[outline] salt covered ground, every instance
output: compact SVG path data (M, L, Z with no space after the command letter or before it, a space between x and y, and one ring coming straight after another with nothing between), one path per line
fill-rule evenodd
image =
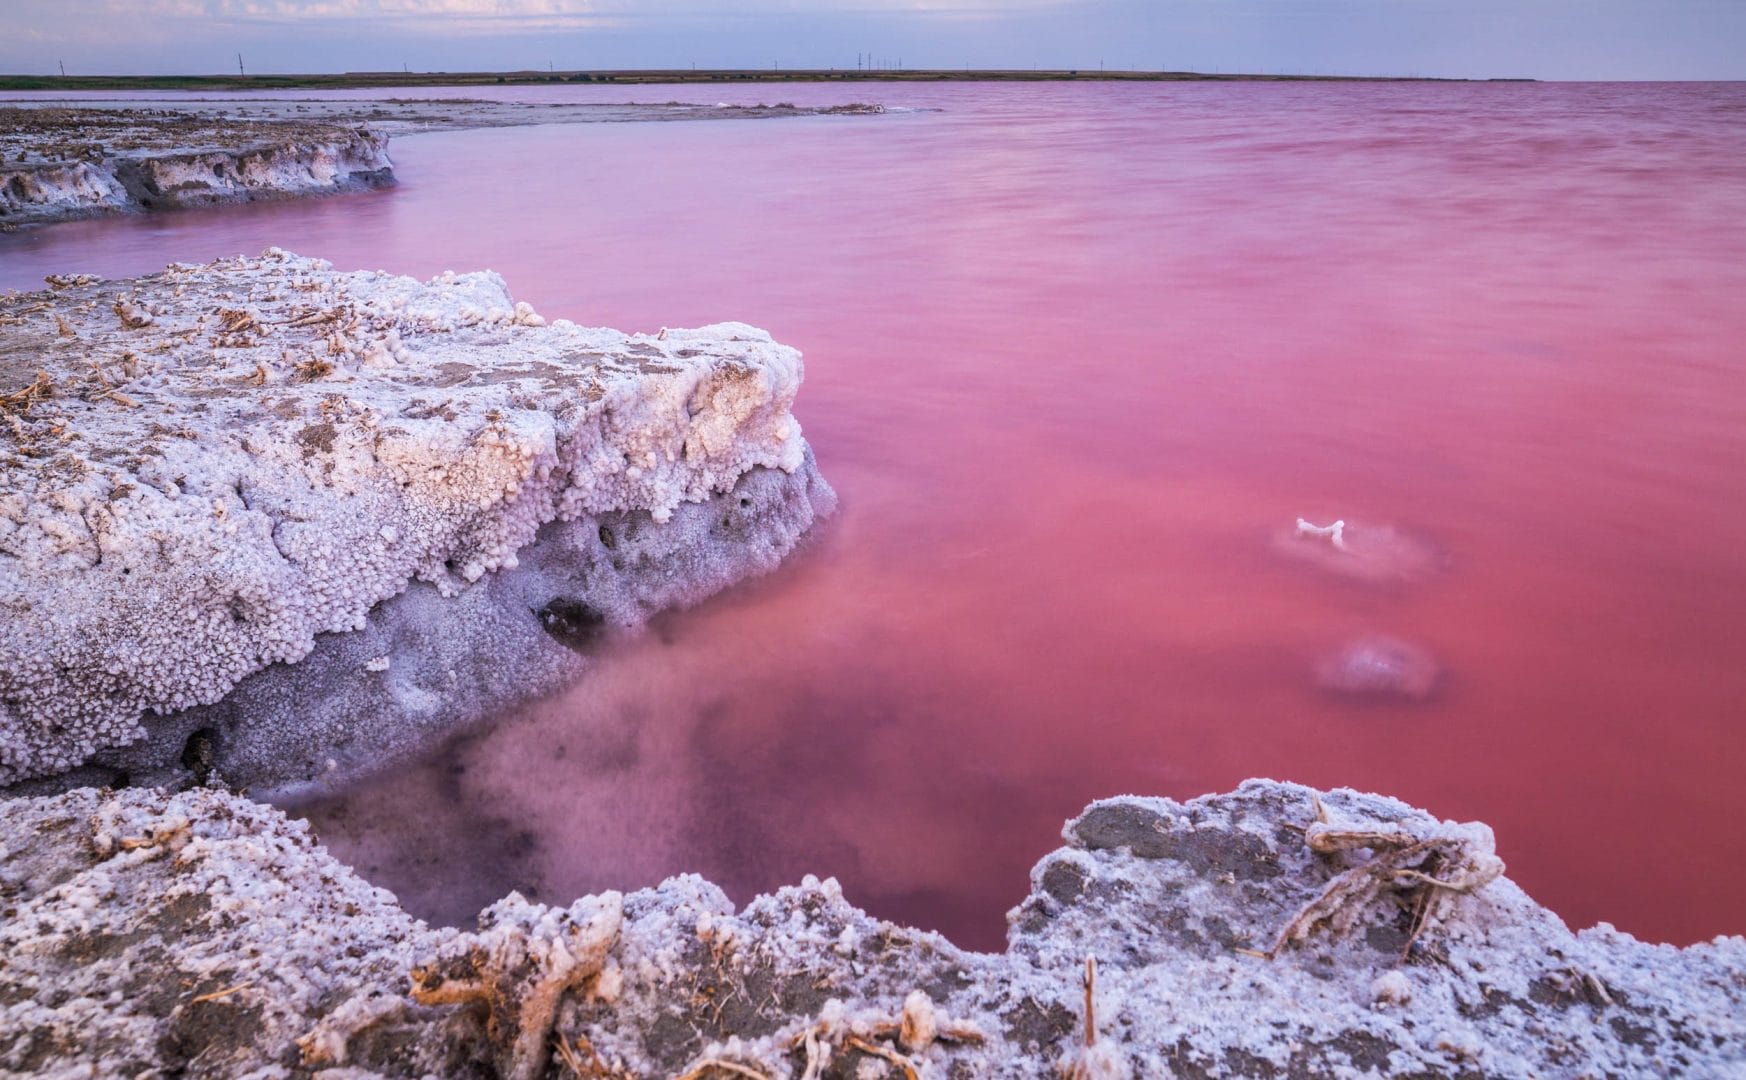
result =
M742 323L638 336L544 320L491 273L445 274L424 283L377 273L334 274L324 262L275 251L123 282L57 277L48 291L0 300L0 640L0 784L94 766L58 783L206 779L215 768L236 784L310 782L347 765L363 769L449 726L556 688L586 668L591 639L771 568L833 503L790 411L803 371L798 353Z
M1485 825L1448 823L1384 797L1251 780L1235 792L1186 802L1130 797L1099 801L1064 828L1065 845L1036 865L1029 895L1012 912L1006 953L965 953L940 937L873 920L846 902L833 881L808 880L735 910L718 888L694 876L548 908L513 893L481 914L477 933L428 928L331 858L281 812L219 791L91 791L0 804L0 1076L179 1075L203 1077L553 1077L818 1078L1738 1075L1746 1066L1746 941L1734 937L1683 949L1641 943L1604 925L1575 935L1502 876Z

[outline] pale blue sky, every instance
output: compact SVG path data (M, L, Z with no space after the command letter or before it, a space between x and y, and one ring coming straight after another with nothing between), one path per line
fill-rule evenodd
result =
M1530 75L1553 79L1746 79L1746 0L842 0L74 0L0 0L0 73L53 73L63 61L69 73L208 73L234 70L236 51L256 73L364 70L490 70L514 68L767 67L855 67L857 52L913 67L1094 67L1476 76Z

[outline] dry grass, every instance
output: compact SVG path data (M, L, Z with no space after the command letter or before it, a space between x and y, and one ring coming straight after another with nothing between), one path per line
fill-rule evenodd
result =
M673 1079L676 1080L702 1080L714 1073L751 1080L773 1080L769 1075L752 1067L721 1058L710 1057L699 1060Z
M201 1003L219 1000L241 992L252 987L253 983L240 983L223 989L198 996L192 999L190 1003Z
M321 357L314 357L299 363L293 368L293 378L295 382L306 383L316 381L333 373L338 368L330 361Z
M46 371L39 370L36 379L28 386L8 394L0 394L0 412L9 412L28 413L31 406L40 400L53 395L55 385L53 380Z

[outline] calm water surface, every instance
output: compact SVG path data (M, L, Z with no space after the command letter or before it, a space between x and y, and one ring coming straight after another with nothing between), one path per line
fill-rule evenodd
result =
M504 91L525 99L881 102L945 110L860 118L527 128L398 138L399 189L341 199L63 226L0 239L0 287L30 288L48 271L124 275L276 244L338 264L416 274L491 266L546 315L638 330L742 318L805 350L808 380L797 410L845 509L820 542L778 573L620 644L595 678L368 787L307 809L329 846L424 915L458 922L512 885L551 901L696 870L743 899L809 872L834 875L868 909L994 947L1034 861L1087 800L1125 791L1191 797L1258 775L1390 792L1448 817L1492 822L1515 880L1577 925L1604 918L1640 935L1683 943L1746 925L1746 87L1738 85L1102 85L1020 86L568 87ZM1424 701L1346 698L1316 685L1322 658L1371 633L1413 641L1441 665L1435 692ZM1384 582L1350 578L1278 546L1297 516L1398 529L1427 560Z

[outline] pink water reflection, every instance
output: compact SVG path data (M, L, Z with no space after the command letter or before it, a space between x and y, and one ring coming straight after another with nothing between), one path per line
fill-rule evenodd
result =
M833 874L866 907L990 946L1062 821L1093 797L1131 791L1189 797L1259 775L1388 791L1450 817L1491 821L1514 878L1577 925L1601 919L1674 942L1746 929L1746 613L1746 90L1738 86L1069 86L540 89L612 100L886 100L947 110L876 118L529 128L397 140L400 189L355 198L70 226L0 240L0 288L61 271L125 272L277 244L340 264L415 273L493 266L544 313L642 330L735 317L767 327L809 357L799 414L845 509L822 543L781 572L622 645L599 678L448 749L429 764L310 810L329 845L424 913L456 920L512 885L551 899L697 870L743 898L808 873ZM1438 566L1404 581L1358 582L1281 555L1272 540L1298 516L1396 525L1436 550ZM1354 701L1315 688L1316 661L1351 640L1379 632L1422 645L1444 668L1431 701Z

